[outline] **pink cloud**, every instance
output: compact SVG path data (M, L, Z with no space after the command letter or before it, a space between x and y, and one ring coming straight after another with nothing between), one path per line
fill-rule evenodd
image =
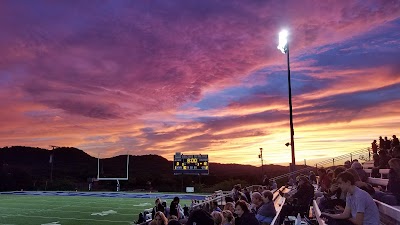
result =
M246 82L250 75L267 68L277 71L285 69L285 57L276 50L276 32L286 25L292 33L292 57L322 53L356 36L361 36L399 17L400 4L387 1L347 1L325 2L310 1L251 2L233 1L220 2L210 1L106 2L100 4L88 3L55 2L19 4L15 2L0 3L0 26L6 31L0 38L0 105L8 110L0 112L2 118L0 132L5 138L0 145L34 144L45 147L51 141L58 145L81 146L91 152L104 151L111 155L125 151L130 146L134 146L137 153L155 152L166 155L186 147L210 150L216 146L228 147L229 137L233 140L240 136L247 140L229 148L240 149L261 140L256 138L252 140L246 138L255 137L262 138L280 131L286 124L265 131L265 123L287 123L286 96L280 96L275 93L255 94L240 98L234 98L225 106L208 109L190 108L186 113L180 108L189 103L195 104L202 100L206 93L217 93L229 87L250 87L268 83L268 77L261 73L256 81ZM397 84L398 67L385 65L374 69L330 69L314 66L315 60L311 59L306 62L293 62L292 66L298 70L308 68L310 77L323 79L334 73L336 77L327 87L295 97L296 107L303 107L311 115L298 115L298 119L309 123L308 118L319 118L313 107L316 99L377 89ZM105 139L89 140L82 136L91 137L101 136ZM356 78L350 75L363 73L364 77ZM366 78L377 77L372 85ZM353 112L345 112L344 119ZM329 122L329 115L321 121ZM48 141L39 138L53 138Z

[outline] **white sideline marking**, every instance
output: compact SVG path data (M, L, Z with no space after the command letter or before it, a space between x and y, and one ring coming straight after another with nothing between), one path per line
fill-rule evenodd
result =
M66 210L68 209L61 210L47 209L45 210L40 210L39 212L45 211L48 212L63 212L74 213L78 213L85 214L93 212L91 211L80 211ZM28 214L33 212L34 213L38 212L38 210L34 209L24 209L24 212L27 212ZM20 208L2 207L0 207L0 209L20 209ZM132 214L133 213L125 214L119 213L119 215L124 216L131 216ZM9 225L7 224L0 224L1 225Z
M29 217L40 218L51 219L68 220L88 221L102 222L119 223L129 223L132 221L117 221L105 220L89 219L77 218L59 217L52 217L40 216L36 216L30 215L32 216L27 215L17 214L13 215L9 214L1 214L4 216L10 216L15 217L13 216L24 217Z
M55 222L48 223L44 224L40 224L43 225L62 225L58 222L60 221L57 221Z
M105 211L98 213L93 213L90 215L95 215L104 216L112 214L116 214L117 212L113 210L107 210L109 211Z
M137 205L131 205L137 207L141 207L151 205L151 203L141 203Z

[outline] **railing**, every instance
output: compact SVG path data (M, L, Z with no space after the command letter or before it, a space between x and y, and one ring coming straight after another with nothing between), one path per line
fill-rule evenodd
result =
M339 165L339 164L343 165L344 161L348 160L351 161L354 159L358 159L363 161L367 161L371 159L370 148L364 148L353 152L342 155L340 155L331 159L325 160L315 164L315 168L321 167L332 166ZM285 178L305 172L307 172L311 170L311 168L302 168L304 169L297 170L293 172L287 173L270 179L276 180L279 180Z
M357 158L357 159L365 161L367 161L371 160L370 149L371 148L364 148L350 153L338 156L331 159L325 160L320 162L316 164L316 167L321 166L331 165L334 166L339 164L342 163L347 160L352 161L352 160Z

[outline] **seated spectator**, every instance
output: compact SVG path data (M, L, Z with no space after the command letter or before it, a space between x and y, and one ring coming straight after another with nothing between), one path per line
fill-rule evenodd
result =
M146 221L142 212L140 214L139 212L139 217L137 222L135 223L140 224Z
M233 199L235 200L233 201L238 201L240 196L239 189L240 189L239 185L235 185L233 189L232 190L232 194L231 194Z
M376 153L373 154L374 167L379 167L379 161L380 159L378 154Z
M366 182L367 182L368 178L368 176L366 172L364 171L362 165L358 162L356 162L351 165L351 168L355 169L361 181Z
M155 201L155 207L153 207L152 214L152 219L154 219L156 212L160 212L159 211L163 213L165 216L165 209L163 205L161 203L161 199L159 198L158 197Z
M173 215L171 215L168 220L171 221L175 220L178 221L178 220L177 216Z
M394 159L389 160L389 164L390 168L389 174L388 191L389 191L395 196L397 200L397 204L395 205L400 205L400 163L400 159L396 158L392 158Z
M234 203L230 202L227 202L224 207L224 211L227 210L232 212L233 214L235 210L235 206Z
M270 181L272 182L270 186L271 191L272 190L276 190L277 188L277 184L275 180L273 179Z
M300 176L299 179L299 186L296 192L292 195L287 197L285 205L284 204L282 208L280 214L279 224L282 224L286 216L294 216L298 214L299 213L302 215L306 214L308 211L311 203L314 197L314 189L313 185L309 182L308 178L304 176Z
M236 220L235 221L235 225L259 225L258 221L253 213L249 212L251 211L249 210L246 202L242 200L240 200L236 203L235 208L235 212L237 215L238 216Z
M260 193L258 192L254 192L251 197L252 207L251 206L252 210L251 211L256 214L258 213L258 211L260 208L264 203L264 201Z
M268 176L266 175L264 175L262 184L265 186L269 186L270 181Z
M317 184L317 181L315 173L313 171L309 171L309 179L312 184Z
M202 209L195 209L197 210L193 210L190 215L187 222L186 221L186 225L214 225L214 220L210 213Z
M389 161L391 157L388 155L386 150L380 150L379 153L379 169L385 169L389 168L388 164L388 160Z
M352 168L349 169L345 171L348 172L352 174L355 180L355 185L359 188L365 191L371 195L372 197L375 193L375 189L369 184L365 182L361 181L358 174L356 170Z
M155 214L154 218L151 222L150 224L153 225L166 225L168 224L168 220L167 219L163 213L159 211L158 210Z
M390 205L400 205L400 159L394 158L390 160L389 161L390 170L389 173L389 179L387 188L387 192L377 191L376 192L374 196L374 198L380 201Z
M337 176L341 173L347 170L346 169L345 167L338 166L340 167L335 168L334 171L334 178L330 187L327 193L323 193L325 194L323 196L316 199L318 205L321 211L338 211L337 206L339 206L344 209L345 203L346 193L341 190L336 182Z
M339 166L335 168L334 171L334 178L336 179L338 175L342 172L346 171L346 168L342 166Z
M393 148L391 153L393 158L400 158L400 146L395 147Z
M346 162L345 160L344 167L348 169L349 168L351 167L351 163L348 159Z
M347 193L343 192L338 185L337 182L336 178L335 178L332 183L328 193L325 193L324 196L317 199L317 202L321 212L337 212L339 211L339 207L344 210L345 205L346 195Z
M291 175L289 178L288 183L287 182L288 186L295 186L296 184L296 180L295 175Z
M223 210L222 213L223 217L222 221L222 225L235 225L235 220L234 216L232 212L228 210Z
M354 177L351 173L343 172L338 175L337 180L338 185L342 191L347 192L346 205L343 213L338 214L324 213L326 212L321 213L321 217L328 218L329 223L336 224L363 225L380 225L380 217L378 209L371 196L367 193L356 186Z
M170 213L169 211L170 216L174 215L175 216L178 218L179 218L178 213L179 197L174 197L173 201L170 204Z
M213 211L211 214L213 218L214 222L214 225L222 225L222 223L223 217L221 212Z
M248 203L249 203L249 200L243 192L239 192L240 196L239 194L239 200L242 200Z
M262 193L264 202L260 208L259 209L256 215L256 219L260 222L258 223L266 223L270 224L275 216L276 215L276 211L273 200L273 196L272 192L267 190Z
M324 168L320 168L318 169L319 181L319 188L321 192L327 192L330 186L331 180L327 175L327 173L325 169Z
M243 189L243 194L245 195L247 200L249 201L251 198L251 196L249 190L246 188Z
M164 213L167 218L170 216L170 208L167 207L167 203L168 202L164 201L161 203L165 210L163 211L166 213Z

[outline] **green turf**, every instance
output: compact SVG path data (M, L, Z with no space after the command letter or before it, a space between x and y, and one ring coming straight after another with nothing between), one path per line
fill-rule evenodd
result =
M0 195L0 225L12 225L37 225L48 224L75 225L79 224L90 225L100 225L111 224L120 225L134 224L132 222L137 220L138 214L144 210L153 207L154 203L154 199L148 198L118 198L65 196L29 196L7 195ZM99 215L90 215L93 213L100 213L112 210L117 212L103 216ZM190 204L188 200L181 200L181 205ZM172 199L162 199L167 200L168 206Z

